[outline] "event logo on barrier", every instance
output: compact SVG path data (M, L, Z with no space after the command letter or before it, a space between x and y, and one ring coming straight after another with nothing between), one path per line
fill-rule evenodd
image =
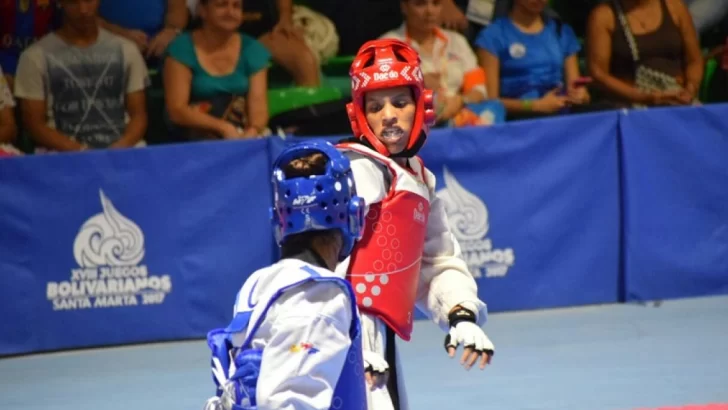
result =
M52 301L54 310L65 310L161 304L172 288L170 275L150 275L147 266L141 263L145 255L144 234L138 225L120 213L102 191L100 191L102 212L91 217L81 227L75 239L73 250L75 259L80 268L71 269L71 277L69 281L47 283L47 298Z
M470 270L474 277L504 277L515 262L515 254L513 248L499 249L493 249L491 239L486 238L489 228L489 213L486 205L479 197L465 189L447 168L443 166L444 183L445 187L436 192L437 197L443 201L448 220L460 245L463 256Z

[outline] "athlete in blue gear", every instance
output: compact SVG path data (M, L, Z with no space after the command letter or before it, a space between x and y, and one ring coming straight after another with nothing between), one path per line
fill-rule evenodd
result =
M363 230L364 203L357 195L348 159L330 144L322 142L307 142L287 148L275 161L272 178L274 206L271 212L276 239L281 249L281 260L269 267L258 270L249 277L238 294L232 322L226 328L213 330L208 335L208 344L212 351L212 371L218 394L206 402L205 410L251 410L366 409L366 395L359 320L354 292L344 277L333 272L336 264L348 256Z

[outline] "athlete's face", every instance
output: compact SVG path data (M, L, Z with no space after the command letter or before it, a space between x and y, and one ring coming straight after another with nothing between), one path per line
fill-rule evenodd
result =
M441 0L405 0L401 2L401 8L402 12L405 17L408 27L420 30L433 30L440 25L440 19L442 7Z
M231 31L237 31L243 21L243 6L241 0L207 0L200 4L199 9L200 17L205 24L218 30Z
M365 93L365 110L367 122L374 134L387 148L390 154L398 154L406 148L415 117L416 105L411 88L405 86L372 91Z

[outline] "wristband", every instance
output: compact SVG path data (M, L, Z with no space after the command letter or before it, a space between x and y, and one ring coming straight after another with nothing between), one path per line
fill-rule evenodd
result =
M471 311L467 309L463 308L459 308L453 312L448 315L449 327L455 327L459 323L463 322L467 322L476 323L476 315Z
M525 100L523 100L523 108L527 111L532 111L533 109L533 100L529 99Z

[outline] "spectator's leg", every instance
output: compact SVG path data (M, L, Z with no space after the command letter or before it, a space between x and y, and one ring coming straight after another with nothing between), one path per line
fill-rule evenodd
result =
M295 38L289 38L279 34L266 33L258 39L270 52L273 60L285 68L292 76L296 84L300 86L315 87L319 86L321 81L318 61L306 43L302 40Z

